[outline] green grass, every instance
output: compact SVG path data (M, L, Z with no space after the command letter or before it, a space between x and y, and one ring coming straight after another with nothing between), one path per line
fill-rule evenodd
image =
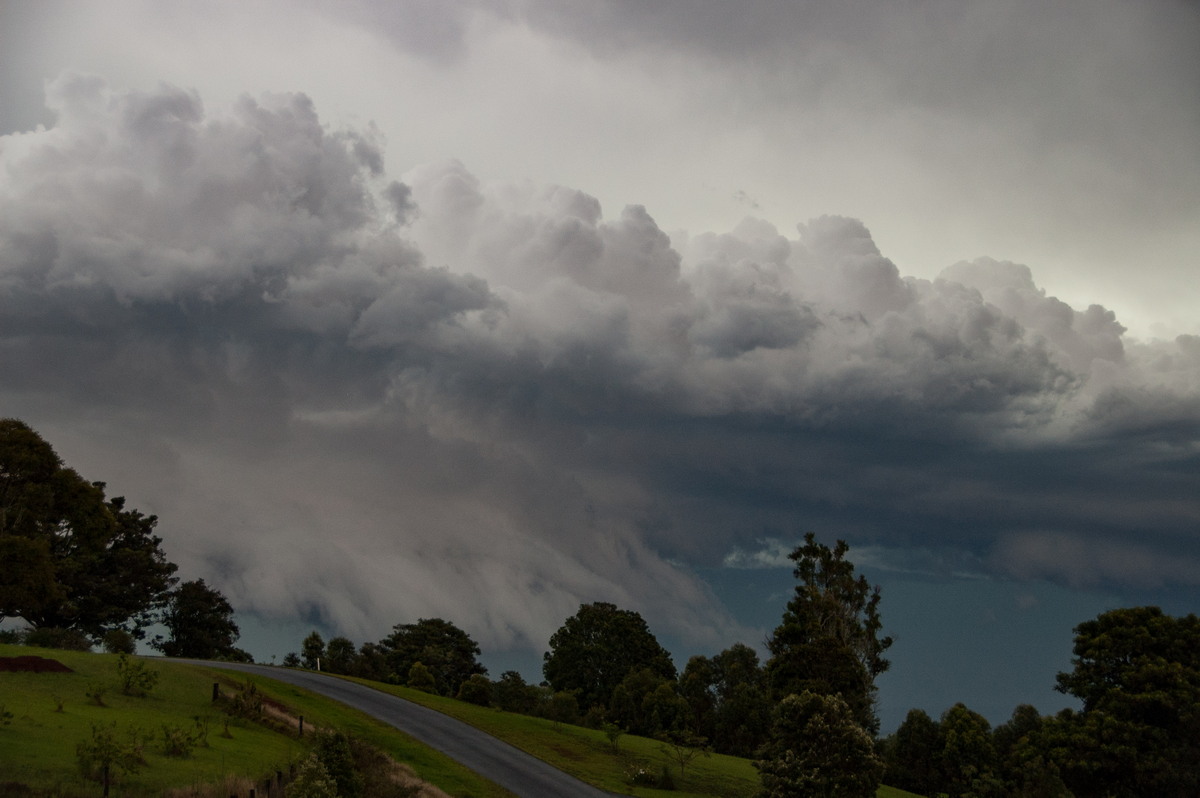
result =
M259 780L304 758L307 740L247 722L230 722L231 740L222 736L225 714L211 704L212 684L219 681L228 694L238 682L254 681L266 695L283 703L292 713L305 716L306 727L338 728L365 739L414 769L422 778L461 798L509 798L511 794L396 730L333 701L260 677L160 660L142 660L161 677L149 696L138 698L122 695L117 685L117 656L0 645L0 657L35 655L56 660L73 669L73 673L0 673L0 703L13 718L0 728L0 783L19 783L54 796L99 796L100 786L83 780L76 771L76 744L90 739L93 725L115 725L121 734L135 727L153 736L145 748L146 765L137 773L126 777L115 794L127 796L159 796L169 789L223 782L230 774ZM207 747L198 746L188 758L172 758L161 754L162 725L194 728L196 716L208 719ZM93 704L86 695L97 685L108 685L103 707Z

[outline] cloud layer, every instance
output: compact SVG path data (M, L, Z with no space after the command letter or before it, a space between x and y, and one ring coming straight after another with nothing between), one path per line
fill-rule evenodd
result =
M1133 342L1111 310L1072 307L1041 290L1027 266L983 258L950 266L934 281L903 276L858 219L824 216L785 232L752 217L728 232L666 235L643 206L612 211L574 187L487 182L456 161L391 172L383 160L385 129L328 127L304 94L269 95L211 109L189 90L116 91L97 78L67 74L48 88L53 126L0 138L0 408L40 428L87 477L108 480L141 509L160 514L168 553L188 571L212 577L244 611L313 617L363 639L423 615L462 619L485 647L538 646L583 601L607 600L642 611L660 628L700 644L722 645L747 635L689 568L756 561L753 552L811 530L870 548L875 559L915 547L948 569L1084 585L1189 586L1200 583L1200 337Z

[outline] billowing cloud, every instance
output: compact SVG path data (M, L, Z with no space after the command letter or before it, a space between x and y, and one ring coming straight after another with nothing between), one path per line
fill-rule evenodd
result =
M1132 342L1113 312L1097 305L1078 310L1040 289L1029 267L985 258L951 265L935 280L906 277L879 249L863 221L825 215L786 232L753 218L727 232L666 235L641 205L607 215L594 197L570 187L488 182L454 161L390 172L376 127L331 128L303 94L249 97L215 110L185 88L116 91L97 78L66 75L49 88L54 126L0 139L0 407L44 431L73 466L128 493L132 505L160 514L167 549L187 572L208 574L242 609L283 616L303 613L360 638L380 636L391 624L433 614L463 621L486 647L538 646L583 601L608 600L643 611L659 628L704 645L749 638L691 568L776 562L782 546L810 529L861 544L877 564L911 570L900 549L921 550L920 568L1058 580L1068 584L1198 585L1199 538L1200 348L1195 337Z

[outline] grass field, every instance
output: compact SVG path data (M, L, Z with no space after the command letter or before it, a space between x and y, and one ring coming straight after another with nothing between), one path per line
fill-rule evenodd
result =
M306 728L336 728L363 739L409 766L423 779L460 798L506 798L512 795L400 732L340 704L265 677L153 659L140 661L159 673L158 683L146 698L122 695L117 685L117 656L0 645L0 657L34 655L54 659L73 669L73 673L0 673L0 706L13 717L0 728L0 796L6 783L28 785L45 795L66 798L100 795L100 786L77 775L75 745L90 738L93 726L115 726L120 734L136 727L147 737L144 768L125 778L114 794L139 798L169 794L175 788L180 796L204 793L180 789L200 785L252 783L303 759L308 743L294 732L295 716L304 715ZM629 735L620 737L616 753L602 732L477 706L401 687L364 683L443 712L489 732L601 789L642 798L674 796L681 798L749 798L759 789L758 774L749 760L715 754L694 759L680 775L679 763L669 759L660 742ZM288 712L277 731L244 721L229 721L229 737L223 736L227 716L210 701L215 681L227 695L250 683ZM194 729L198 718L209 725L206 744L197 746L188 758L167 757L162 751L163 726ZM668 791L632 784L632 773L640 768L658 777L668 765L677 790ZM106 684L103 707L92 703L87 694ZM883 787L878 798L911 798L909 793Z
M0 672L0 704L12 717L0 727L0 795L4 785L21 784L55 798L101 795L100 785L82 780L76 769L76 744L90 739L93 726L115 726L121 738L136 728L149 738L144 748L145 767L124 778L113 794L137 798L163 795L172 789L225 783L231 775L257 781L304 758L307 740L245 721L230 721L228 738L224 736L226 715L211 704L213 682L221 683L223 693L235 691L237 684L253 681L295 715L304 715L307 728L338 728L367 740L452 795L476 798L510 798L511 794L405 735L344 706L273 681L162 660L141 660L161 676L148 697L123 696L117 686L117 656L0 645L0 657L39 656L54 659L73 669L73 673ZM188 758L169 757L162 753L163 726L195 729L197 717L208 723L207 745L198 745ZM107 686L101 707L87 696L99 686Z

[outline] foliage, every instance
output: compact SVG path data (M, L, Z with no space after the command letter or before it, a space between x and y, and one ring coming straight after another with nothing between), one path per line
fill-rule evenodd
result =
M92 647L92 642L82 630L70 628L47 627L29 630L24 636L22 642L28 646L77 651L90 651Z
M255 682L249 680L239 684L237 690L229 700L228 710L231 715L250 720L258 720L264 715L264 700Z
M492 685L485 675L475 674L463 682L456 697L460 700L482 706L490 706L492 694Z
M395 625L392 634L379 643L384 652L391 673L406 674L418 660L428 669L434 680L434 689L441 695L455 696L463 682L474 674L486 674L486 669L476 659L481 654L479 646L467 633L448 621L436 618L419 620L414 624Z
M9 725L13 718L13 713L7 710L7 708L4 704L0 704L0 725Z
M326 647L321 669L331 673L340 674L351 673L354 666L357 653L353 642L344 636L338 636L330 639Z
M619 754L619 740L626 733L621 727L614 723L608 722L604 722L601 727L609 743L614 754Z
M106 631L102 638L102 646L105 652L113 654L120 654L133 655L136 651L136 641L133 635L125 629L115 628Z
M810 692L785 697L777 707L770 739L764 748L762 761L756 762L762 777L761 798L791 798L795 796L812 796L819 798L873 798L881 781L883 764L876 754L871 736L858 724L853 711L842 698Z
M153 534L158 519L125 508L124 498L105 498L103 482L89 482L63 464L48 442L26 424L15 419L1 419L0 424L0 560L10 566L0 571L0 616L20 616L37 628L54 627L78 630L91 637L100 637L108 627L126 626L139 635L171 585L176 565L167 561L160 547L161 539Z
M289 798L338 798L337 787L318 758L315 754L304 760L297 772L296 778L288 785L287 792Z
M325 655L325 644L323 638L315 629L302 641L301 658L302 667L312 670L318 670L320 665L321 660Z
M189 757L196 746L206 738L207 730L198 719L194 727L190 729L180 725L172 724L162 724L162 746L163 754L168 757L185 758Z
M86 696L92 704L101 707L107 706L104 700L104 698L108 691L108 686L102 683L97 682L89 684L85 692Z
M940 759L941 764L940 789L952 797L973 795L979 791L978 784L991 784L996 778L996 754L991 735L991 727L987 720L961 703L957 703L943 714L939 725Z
M890 666L883 654L892 642L891 637L880 637L882 626L879 613L880 591L869 585L864 576L855 577L853 564L846 559L849 546L840 539L833 549L817 542L813 533L807 533L804 540L788 557L796 563L794 574L799 581L782 619L768 643L771 654L767 670L774 696L778 699L807 691L833 696L840 695L850 707L858 723L873 734L879 730L874 708L876 693L875 678Z
M679 765L681 782L684 778L686 766L700 756L709 756L711 752L706 739L689 732L677 731L665 734L660 737L663 742L660 749L672 762Z
M714 750L739 756L753 756L765 740L770 728L773 708L765 673L754 650L739 642L711 658L696 655L690 659L679 681L679 691L688 704L689 714L688 726L698 734L712 740Z
M559 691L552 695L544 708L545 716L556 724L573 724L578 723L580 716L578 700L573 692Z
M239 636L239 629L233 618L233 609L226 598L217 590L207 586L202 578L184 583L170 593L167 606L162 619L170 634L168 639L156 638L151 645L167 656L206 659L232 658L240 660L239 651L233 644Z
M661 646L637 612L618 609L614 604L599 602L581 606L549 640L550 650L543 655L543 674L554 691L574 691L583 707L596 705L609 707L615 688L632 673L645 668L664 679L675 680L676 670L667 651Z
M121 653L118 657L117 672L122 694L131 696L143 697L149 694L157 683L159 676L158 672L150 669L145 662L131 658L126 653Z
M436 683L432 673L422 662L418 661L412 664L408 671L406 683L409 687L426 692L436 693Z
M317 735L314 753L335 785L338 798L361 798L363 794L363 780L356 767L349 740L345 733L334 731Z
M889 737L884 746L884 757L886 766L885 779L891 785L922 795L932 795L940 791L940 765L942 745L938 723L922 709L911 709L893 735Z
M146 763L143 756L144 740L136 729L128 731L123 741L119 736L115 724L104 726L92 726L90 739L78 743L76 747L76 760L80 773L85 779L102 782L106 788L119 773L134 774Z
M1075 628L1073 671L1057 675L1057 689L1083 700L1083 712L1062 714L1046 731L1056 746L1068 754L1062 761L1062 776L1068 787L1081 795L1102 789L1116 795L1200 795L1200 771L1195 764L1200 758L1200 618L1192 614L1178 619L1165 615L1157 606L1112 610Z
M516 712L524 714L533 714L538 704L538 690L536 686L528 685L517 671L510 670L503 673L493 686L493 700L500 709L510 712Z

